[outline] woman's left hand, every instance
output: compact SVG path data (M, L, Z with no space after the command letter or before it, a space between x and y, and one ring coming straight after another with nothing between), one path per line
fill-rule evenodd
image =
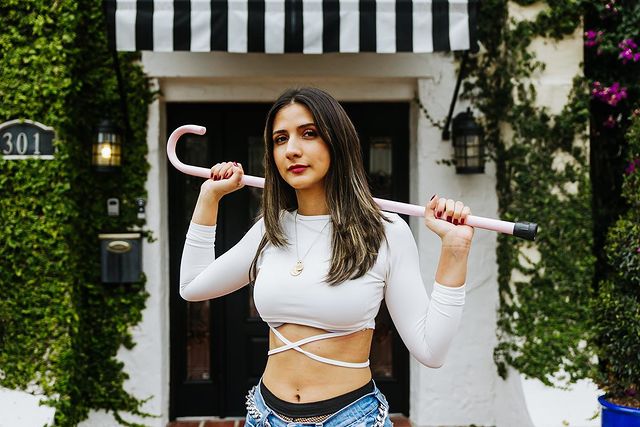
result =
M474 233L474 228L465 224L467 218L471 213L470 208L460 201L455 201L452 199L440 198L435 194L426 205L424 218L426 226L441 238L443 245L458 246L464 246L469 247Z

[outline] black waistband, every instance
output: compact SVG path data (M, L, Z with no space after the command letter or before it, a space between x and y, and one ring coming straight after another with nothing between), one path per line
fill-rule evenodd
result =
M261 382L260 385L260 391L266 405L275 411L283 415L290 417L310 417L331 414L338 411L361 397L374 391L374 384L372 379L370 382L357 389L336 397L321 401L306 403L293 403L282 400L277 397Z

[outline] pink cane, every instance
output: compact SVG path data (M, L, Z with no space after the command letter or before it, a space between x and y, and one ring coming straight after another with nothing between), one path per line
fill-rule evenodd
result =
M470 226L512 235L533 241L537 232L537 224L526 222L511 222L470 215L467 218L466 224ZM206 128L201 126L193 125L185 125L179 127L173 131L168 140L167 147L167 154L170 161L176 169L186 174L201 177L206 179L210 178L210 169L188 165L186 165L178 159L175 152L177 141L184 133L191 133L201 135L205 134ZM424 216L425 207L423 206L375 198L374 200L382 210L420 217ZM244 175L242 181L244 185L261 188L264 188L264 178L247 175Z

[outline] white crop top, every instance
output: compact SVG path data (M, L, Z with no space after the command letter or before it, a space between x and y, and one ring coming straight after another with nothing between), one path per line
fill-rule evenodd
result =
M375 318L384 297L390 315L400 336L412 355L425 366L440 367L460 322L465 299L465 285L455 288L444 286L435 282L430 299L421 278L417 247L408 225L396 214L384 213L392 222L383 222L387 241L382 243L376 263L364 276L330 287L324 280L330 266L331 254L331 232L330 215L309 216L297 215L298 251L304 262L304 269L300 275L292 276L290 272L297 260L296 256L294 222L295 212L283 211L281 218L283 230L290 245L280 249L268 243L258 260L258 271L254 291L254 303L261 317L285 345L269 351L269 355L292 349L300 352L318 361L344 367L361 368L369 365L369 361L358 363L344 362L319 356L300 348L306 343L322 339L345 335L368 328L375 329ZM224 296L248 284L250 266L264 232L264 223L260 218L239 242L220 257L214 260L215 227L190 223L182 257L180 276L180 296L189 301L199 301ZM309 337L292 343L275 328L285 323L301 324L323 329L329 333Z

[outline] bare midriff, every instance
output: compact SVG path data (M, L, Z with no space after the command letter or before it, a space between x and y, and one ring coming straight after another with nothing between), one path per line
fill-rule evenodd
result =
M269 390L278 398L291 403L306 403L326 400L350 392L367 384L372 378L370 367L360 368L347 368L317 361L293 349L269 355L262 381ZM304 344L301 348L322 357L347 362L360 363L368 360L374 329L364 329L348 335L320 340ZM292 342L311 336L328 333L324 330L310 326L286 323L276 329ZM270 331L269 336L269 348L274 349L285 344Z

